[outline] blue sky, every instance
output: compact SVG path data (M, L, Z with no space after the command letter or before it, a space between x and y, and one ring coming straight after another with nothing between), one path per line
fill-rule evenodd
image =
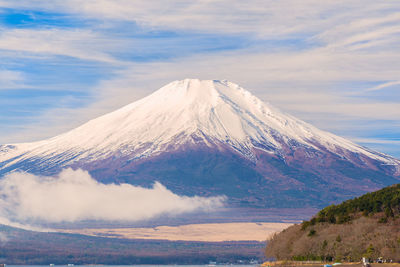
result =
M144 96L173 80L188 78L227 79L239 84L260 98L320 128L341 135L361 144L400 158L400 1L345 0L325 1L309 0L192 1L96 0L34 0L0 1L0 143L28 142L50 137L75 127L90 119L120 107Z

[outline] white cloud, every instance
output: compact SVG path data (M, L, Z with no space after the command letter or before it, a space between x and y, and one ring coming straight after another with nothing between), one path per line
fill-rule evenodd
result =
M46 228L38 226L34 226L29 224L16 222L8 219L9 218L3 217L4 215L3 209L1 209L0 214L0 224L2 225L6 225L11 227L18 228L30 231L43 232L52 232L56 231L54 229ZM0 203L2 203L1 200Z
M118 61L109 55L110 50L114 51L117 42L112 42L102 35L89 30L83 30L79 29L75 30L67 30L54 28L52 29L0 29L0 49L5 50L23 52L39 56L57 55L73 57L85 60L89 60L100 61L110 63L118 63ZM20 57L21 53L16 55Z
M183 57L179 56L150 63L124 63L124 69L111 79L100 82L90 89L96 94L97 102L80 110L55 109L42 114L38 124L24 125L26 131L1 138L7 142L28 141L58 134L98 115L105 113L137 99L173 80L194 77L209 79L229 79L252 91L258 96L307 120L311 115L316 126L334 128L331 118L341 117L349 122L346 127L350 130L359 118L370 118L374 120L399 120L399 96L374 99L367 92L371 86L367 82L397 81L400 76L400 52L398 48L400 18L399 1L349 0L299 0L202 1L162 0L154 1L140 0L136 1L122 0L55 0L50 2L43 0L23 0L19 1L0 1L0 6L61 13L96 21L85 25L85 29L71 30L50 29L22 30L5 30L2 39L4 49L27 51L32 54L50 53L108 62L115 60L110 55L120 47L120 51L148 51L147 42L140 44L128 37L117 40L118 27L110 31L115 20L132 21L138 23L147 31L155 30L181 31L180 34L201 32L244 37L256 46L230 52L220 51L209 53L202 52ZM272 44L272 49L263 47L266 40L280 40L277 45ZM372 88L378 90L394 85L389 82ZM351 88L353 82L366 84L364 88ZM104 32L99 24L104 24L111 28Z
M135 221L144 220L165 214L172 215L196 211L213 210L223 206L225 197L213 197L207 198L195 196L194 197L180 196L173 193L160 184L156 182L152 188L146 188L125 184L102 184L93 179L86 171L67 169L61 172L57 177L40 177L26 173L13 173L6 176L0 181L0 215L12 221L22 222L26 221L47 222L73 222L84 220L129 221Z
M312 119L316 126L328 130L336 130L344 125L335 126L330 119L337 119L338 115L347 120L356 120L362 118L377 120L381 119L396 120L400 117L400 102L395 99L390 99L381 102L366 95L364 90L355 90L350 87L335 91L327 87L339 81L351 83L353 81L371 82L389 80L400 75L400 54L389 52L383 52L379 54L349 53L331 53L325 49L316 49L302 52L274 53L264 53L245 51L225 52L218 55L212 54L205 54L176 59L169 62L133 63L127 68L116 72L116 76L101 82L91 89L96 92L97 99L94 103L83 108L70 110L62 109L53 109L41 116L40 121L31 125L25 125L26 130L14 134L5 141L16 142L28 140L38 140L56 135L78 126L93 118L114 110L141 98L174 80L188 78L213 79L227 79L237 83L250 91L263 100L306 120ZM345 127L355 127L351 123Z
M25 79L24 80L24 76L21 72L17 71L4 70L0 70L0 90L3 89L9 89L25 87L23 84Z
M389 82L383 83L371 88L367 89L367 91L375 91L380 90L385 88L394 86L396 85L400 85L400 81L393 81Z
M228 0L211 1L207 0L192 1L174 0L169 1L163 0L150 1L142 0L137 0L133 2L129 0L55 0L50 3L43 0L22 0L20 1L4 1L0 6L7 7L36 9L49 11L66 12L95 19L99 18L111 20L118 20L133 21L147 27L153 27L167 29L189 30L210 32L237 33L247 32L266 37L275 37L308 32L317 32L327 28L331 28L341 23L348 23L349 17L356 18L369 17L396 9L397 2L388 2L378 3L372 0L327 0L323 1L315 0L283 0L279 1L267 0L234 1Z
M362 138L354 138L355 143L356 142L370 144L385 144L400 145L400 140L382 139L363 138Z

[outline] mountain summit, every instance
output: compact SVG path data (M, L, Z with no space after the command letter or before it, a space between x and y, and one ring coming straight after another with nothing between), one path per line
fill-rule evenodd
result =
M44 141L0 146L0 175L19 169L39 174L53 174L66 167L87 169L95 178L108 182L125 182L147 186L157 180L173 190L183 193L205 195L226 194L233 205L262 207L283 206L317 206L347 198L400 181L400 161L389 156L360 146L348 140L318 129L311 125L280 111L265 103L241 87L228 81L187 79L168 84L152 94L120 109L95 119L66 133Z

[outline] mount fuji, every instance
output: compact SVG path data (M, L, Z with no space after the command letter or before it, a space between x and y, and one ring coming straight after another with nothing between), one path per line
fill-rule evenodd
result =
M227 195L230 206L256 208L281 207L319 207L365 193L400 181L400 160L358 145L348 140L321 130L290 115L284 113L265 103L241 87L229 81L186 79L168 84L152 94L120 109L92 120L81 126L68 132L46 140L30 143L0 145L0 177L17 170L43 175L53 175L68 167L75 169L79 168L89 171L92 176L105 183L127 183L143 186L151 186L157 180L175 193L200 196Z

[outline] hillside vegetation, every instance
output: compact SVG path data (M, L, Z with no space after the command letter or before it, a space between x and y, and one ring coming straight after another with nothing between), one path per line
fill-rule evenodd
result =
M323 209L310 220L290 227L272 237L267 246L266 251L267 257L272 257L281 260L338 260L359 261L362 256L373 258L382 257L396 261L400 261L400 183L372 193L368 193L360 197L346 201L338 205L332 205Z

